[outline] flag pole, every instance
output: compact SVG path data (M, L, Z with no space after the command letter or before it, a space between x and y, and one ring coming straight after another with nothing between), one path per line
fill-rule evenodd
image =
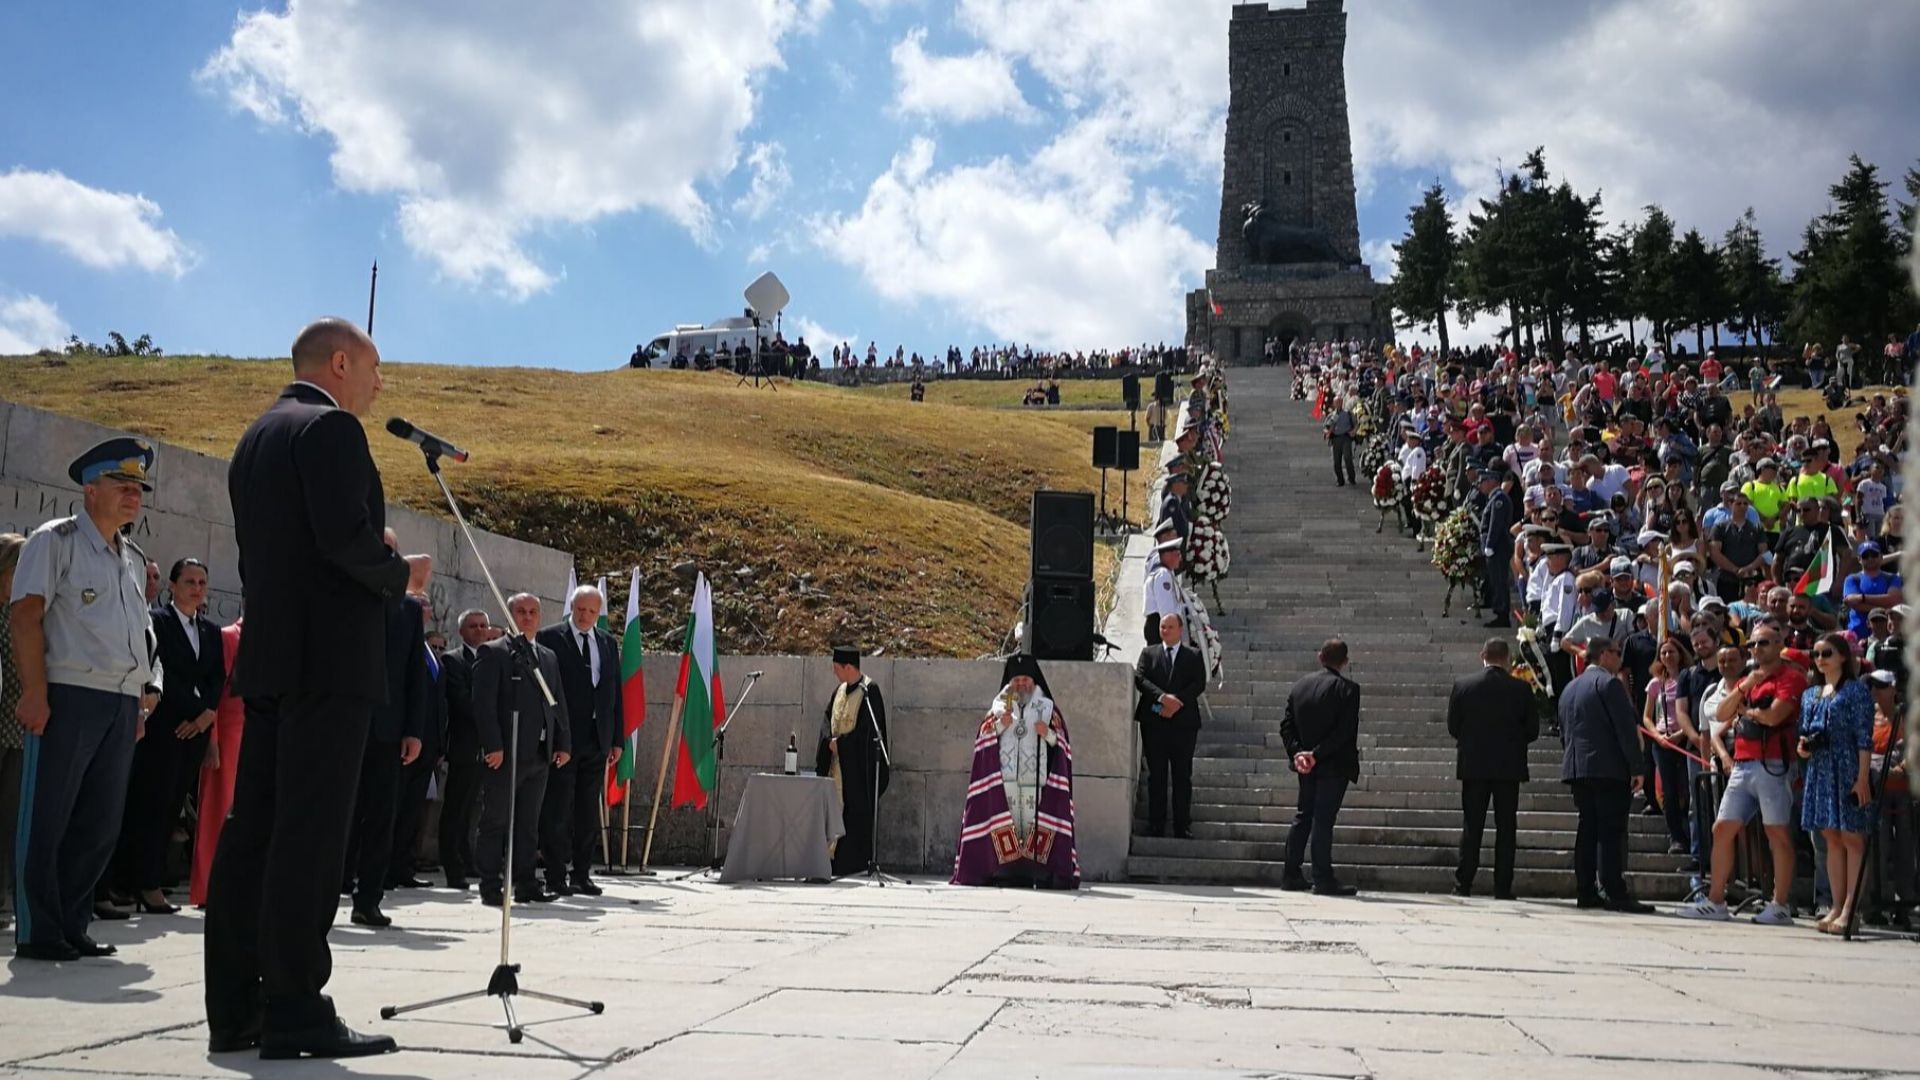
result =
M610 810L606 802L607 778L603 769L601 792L599 803L599 817L602 854L602 863L611 867L611 848L609 832L610 820ZM609 762L607 770L614 769L613 763Z
M685 697L683 693L678 693L675 698L656 783L653 805L650 814L646 841L643 847L641 869L645 870L649 866L658 814L669 763L677 747L678 736Z
M628 865L630 832L631 828L631 802L633 797L632 784L629 780L626 794L622 801L621 844L621 864L623 868Z

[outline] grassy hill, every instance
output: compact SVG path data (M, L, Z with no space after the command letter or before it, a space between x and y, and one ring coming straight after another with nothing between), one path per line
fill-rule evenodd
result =
M893 396L802 384L769 391L740 388L724 373L619 370L604 374L387 363L385 388L368 426L396 414L457 440L474 458L449 472L474 525L575 553L582 581L605 574L623 604L628 567L641 566L651 626L683 618L690 581L675 567L698 566L713 583L721 648L731 651L815 652L842 638L897 655L978 655L994 650L1016 616L1026 576L1031 491L1035 489L1098 490L1099 473L1090 468L1085 422L1058 415L933 402L915 407ZM3 397L226 457L244 428L290 378L286 361L170 358L8 358ZM433 514L439 497L412 447L376 432L370 438L392 499Z

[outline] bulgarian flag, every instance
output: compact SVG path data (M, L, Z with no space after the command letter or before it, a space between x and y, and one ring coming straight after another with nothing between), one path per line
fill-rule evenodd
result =
M1830 530L1822 547L1794 586L1794 592L1799 595L1818 596L1830 593L1835 583L1836 575L1832 544L1832 533Z
M611 634L610 618L609 614L610 602L606 577L602 574L597 581L597 589L601 596L602 602L602 611L596 622L596 628Z
M674 785L673 806L690 804L704 809L709 794L715 790L717 773L713 732L719 719L725 715L724 697L715 651L710 587L702 572L697 579L692 611L686 628L676 694L682 701L680 749Z
M607 789L607 806L619 805L624 799L634 776L639 755L639 731L645 719L646 702L644 684L643 651L639 596L640 571L636 565L631 576L621 648L621 688L623 713L622 751L620 760L611 766Z
M1214 296L1211 290L1208 290L1207 296L1211 314L1215 317L1224 317L1224 310L1222 306Z

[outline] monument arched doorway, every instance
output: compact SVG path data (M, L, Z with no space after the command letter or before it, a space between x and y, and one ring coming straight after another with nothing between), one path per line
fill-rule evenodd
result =
M1305 346L1311 335L1310 331L1312 324L1303 313L1296 312L1283 312L1268 324L1266 336L1276 342L1276 359L1284 363L1290 355L1290 347L1297 343Z

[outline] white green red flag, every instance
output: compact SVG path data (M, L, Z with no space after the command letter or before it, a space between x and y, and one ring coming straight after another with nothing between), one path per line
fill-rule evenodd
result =
M645 718L644 660L639 599L640 570L637 566L632 570L625 614L625 624L621 647L621 686L623 725L620 760L611 766L607 790L607 804L612 807L623 802L634 777L639 756L639 732Z
M686 628L676 696L682 699L680 750L674 786L673 806L688 805L703 808L717 781L714 730L725 709L723 689L717 663L713 624L711 590L703 573L697 579L692 608Z
M1825 541L1794 587L1794 592L1801 595L1814 596L1830 594L1836 581L1836 567L1833 555L1832 534L1830 529Z
M610 597L606 578L603 574L598 580L596 586L602 600L602 610L596 622L596 628L602 631L611 633L610 614Z

